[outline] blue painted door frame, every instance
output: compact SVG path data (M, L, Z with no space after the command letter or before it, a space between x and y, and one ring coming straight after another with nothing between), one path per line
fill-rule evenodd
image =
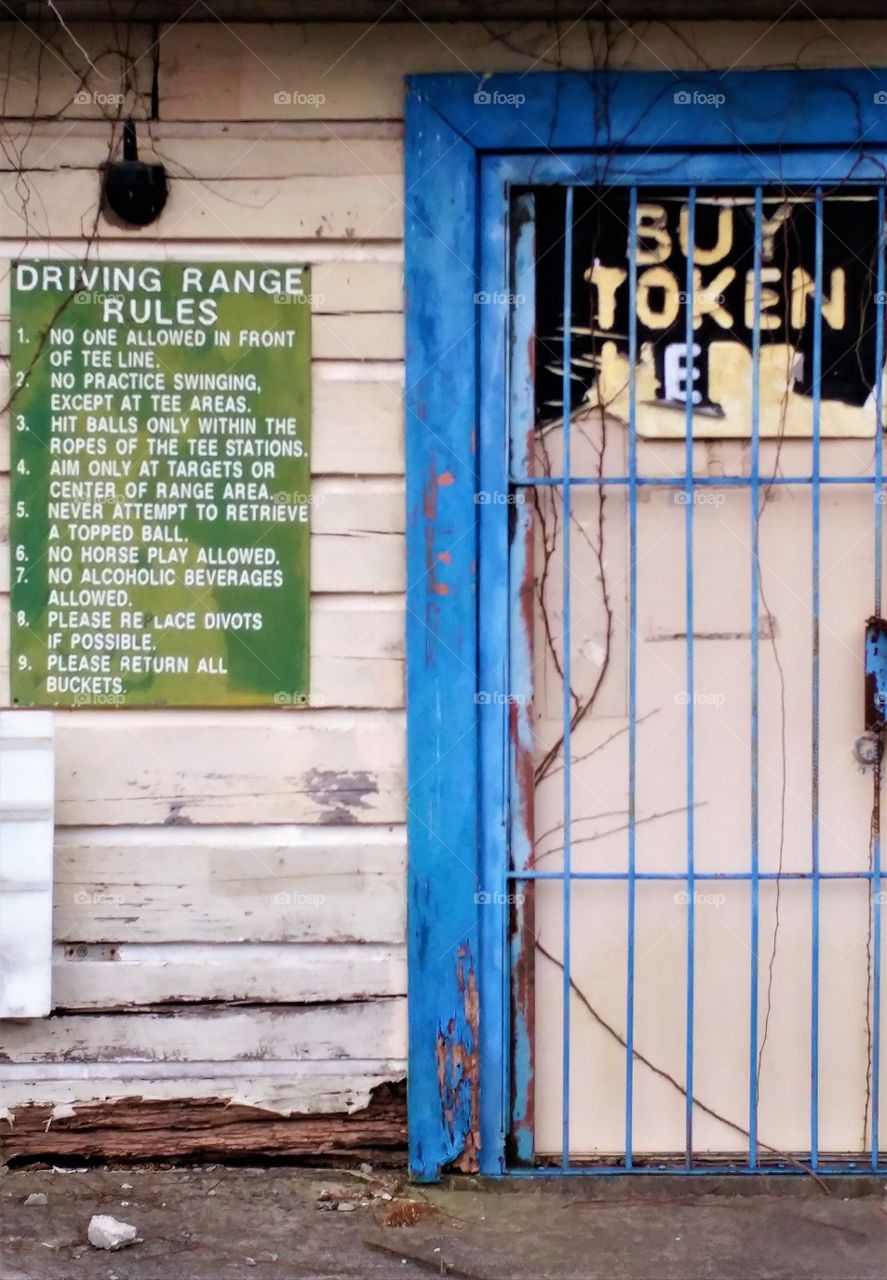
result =
M508 492L507 415L525 412L528 389L510 386L508 343L528 336L509 332L508 288L510 252L527 252L508 223L512 187L557 182L610 186L648 181L827 184L850 180L883 181L887 168L887 71L533 74L478 79L471 75L410 77L406 111L406 349L408 829L409 1069L410 1172L417 1181L435 1181L446 1166L495 1175L504 1172L510 1086L506 881L511 773L529 732L505 697L518 674L509 670L509 557L509 504L482 498Z

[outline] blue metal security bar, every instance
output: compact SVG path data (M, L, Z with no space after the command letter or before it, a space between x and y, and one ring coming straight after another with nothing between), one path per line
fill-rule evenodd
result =
M512 1141L513 1171L563 1175L647 1172L720 1173L887 1172L880 1149L879 1118L882 951L882 861L880 831L881 740L886 717L866 694L873 790L872 832L869 869L823 869L820 810L822 501L826 486L865 486L871 490L874 576L866 658L867 686L887 694L887 626L882 626L883 524L883 386L885 350L885 187L865 188L877 227L865 332L874 425L869 475L822 473L823 426L829 403L822 389L832 370L825 367L823 329L827 195L821 186L796 196L759 185L741 194L752 221L750 354L751 398L747 474L699 475L694 460L694 371L684 373L684 476L639 474L639 425L643 412L636 383L641 341L638 313L639 203L651 195L643 186L621 187L626 265L627 332L621 335L628 361L626 474L588 474L575 471L571 407L576 405L575 347L587 330L576 318L579 221L605 205L609 194L573 184L560 187L563 220L547 263L532 252L533 194L519 195L521 213L512 230L512 287L516 298L539 298L541 273L560 266L560 402L562 414L562 474L537 475L514 406L526 394L523 358L512 355L512 388L511 493L523 496L553 486L562 503L562 760L571 764L575 708L572 700L573 600L571 529L574 496L584 485L621 489L627 499L627 862L624 870L575 868L572 841L572 767L563 768L563 869L535 869L525 830L515 830L520 797L511 794L513 858L505 878L511 894L550 881L562 886L561 1158L534 1163L529 1145L518 1136ZM748 579L750 723L750 839L746 869L712 871L698 865L696 831L696 574L696 491L702 489L748 490L749 575ZM809 865L805 870L764 870L761 865L761 639L762 603L760 524L765 492L781 486L808 493L812 558L809 566L811 679ZM686 714L685 868L681 871L643 871L638 869L638 505L642 489L664 487L683 492L683 523ZM572 1011L574 1000L571 942L577 921L577 883L619 881L626 889L626 959L624 1013L625 1149L611 1158L578 1160L571 1155ZM736 1133L736 1146L719 1157L695 1149L694 1122L703 1103L697 1095L697 886L721 880L749 886L748 1114L726 1121ZM824 1152L821 1138L822 952L822 885L843 880L869 883L871 898L869 1150L865 1155ZM667 1157L638 1150L634 1106L639 1055L637 1037L637 889L644 882L670 882L687 886L687 928L685 968L684 1151ZM778 1152L760 1138L758 1093L762 1002L761 886L773 882L801 881L810 885L809 1145L800 1151ZM777 467L762 474L762 353L766 299L763 251L766 203L778 198L794 201L812 214L812 314L804 378L811 411L810 472L786 475ZM679 194L686 216L685 274L681 304L685 363L695 348L696 230L700 206L717 200L718 194L690 185ZM524 1122L526 1060L509 1063L514 1129ZM512 1047L532 1033L525 990L512 1000ZM511 647L525 646L516 598L526 584L512 579ZM513 310L512 352L526 349L527 318ZM527 928L527 909L512 917L511 964ZM517 668L527 666L525 653L512 661L512 691ZM528 786L512 768L511 790ZM519 508L515 526L533 537ZM576 213L583 192L585 213Z

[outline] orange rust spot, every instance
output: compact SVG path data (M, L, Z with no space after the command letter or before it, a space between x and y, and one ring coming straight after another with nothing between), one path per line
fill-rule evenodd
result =
M437 513L437 500L434 471L434 465L433 458L429 468L429 474L423 492L423 511L427 520L435 520Z
M441 472L437 479L438 486L448 486L455 483L455 477L450 471Z
M438 552L437 558L439 561L448 565L452 563L452 555L449 551Z
M447 596L449 593L449 586L445 583L434 581L432 584L432 589L435 594L441 596Z

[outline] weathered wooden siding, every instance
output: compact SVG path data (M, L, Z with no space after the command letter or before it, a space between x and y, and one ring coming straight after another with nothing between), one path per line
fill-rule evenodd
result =
M402 77L411 72L611 66L849 65L887 55L887 40L877 23L842 23L836 36L814 20L805 24L652 24L608 30L581 22L559 33L546 24L404 26L201 26L86 28L37 41L18 23L0 24L0 65L11 69L0 110L0 405L8 398L8 266L16 255L292 260L313 266L312 706L293 712L67 712L58 715L54 1017L0 1028L0 1101L9 1121L7 1152L217 1153L232 1149L285 1151L403 1140L402 1099L385 1089L405 1073L403 603ZM125 233L98 217L99 169L119 143L119 115L137 116L142 154L163 160L172 178L171 200L158 225ZM8 565L0 547L0 704L8 699ZM0 423L0 542L5 538L9 445L6 419ZM113 107L94 100L128 66L126 101ZM309 1131L280 1123L292 1115L320 1119Z

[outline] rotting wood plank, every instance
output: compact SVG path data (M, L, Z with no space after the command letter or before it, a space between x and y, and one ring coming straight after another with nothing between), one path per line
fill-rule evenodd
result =
M377 1085L367 1106L355 1112L283 1115L219 1098L152 1099L137 1097L80 1107L71 1114L60 1115L47 1105L30 1105L16 1109L13 1125L0 1127L0 1162L7 1164L56 1159L140 1161L162 1159L221 1160L248 1155L306 1160L342 1154L384 1155L393 1162L399 1162L406 1145L406 1106L404 1086L400 1083Z

